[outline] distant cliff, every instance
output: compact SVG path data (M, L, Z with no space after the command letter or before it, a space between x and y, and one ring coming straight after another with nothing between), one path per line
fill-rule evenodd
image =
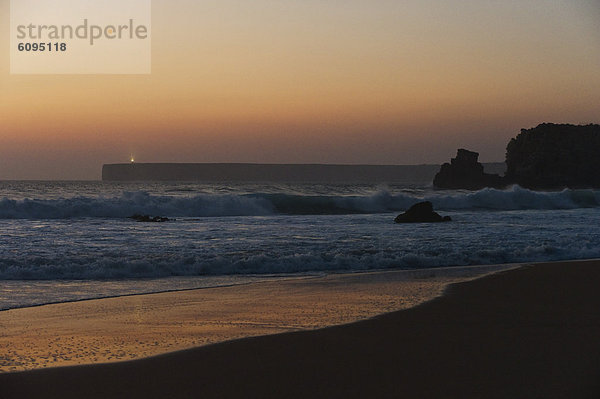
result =
M507 167L506 180L528 188L562 188L566 187L575 188L600 187L600 125L594 124L581 126L566 124L555 124L545 123L531 129L523 129L519 135L510 141L507 147L506 160Z
M388 183L421 184L430 182L438 169L438 165L337 165L315 164L269 164L225 163L216 164L206 163L131 163L127 164L107 164L102 167L102 180L107 181L190 181L213 182L302 182L329 183ZM495 171L500 169L504 171L504 164L485 164L486 169Z
M102 179L106 181L167 181L238 182L293 182L342 183L346 182L369 183L417 183L431 181L437 169L437 165L334 165L312 164L250 164L170 163L132 163L128 164L112 164L104 165L102 171Z

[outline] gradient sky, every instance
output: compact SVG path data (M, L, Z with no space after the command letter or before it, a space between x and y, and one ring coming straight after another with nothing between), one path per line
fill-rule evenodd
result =
M218 0L214 1L153 0L152 75L9 75L9 0L0 1L0 85L0 179L99 179L102 163L127 162L131 152L139 162L237 162L409 164L446 162L460 146L481 152L481 161L503 161L506 143L522 129L544 122L571 123L600 123L600 0L549 1L421 0Z

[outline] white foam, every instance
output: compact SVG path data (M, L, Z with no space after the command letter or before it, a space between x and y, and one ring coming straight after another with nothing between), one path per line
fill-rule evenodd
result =
M16 200L5 198L0 201L0 219L37 219L94 218L123 218L137 213L175 217L259 216L279 214L329 214L378 213L403 211L416 202L427 200L433 202L435 208L441 210L478 210L578 209L600 206L600 190L566 190L554 192L541 192L524 189L517 185L505 190L485 189L474 192L438 192L421 196L408 193L400 193L394 194L386 190L380 190L370 195L311 195L280 193L230 194L223 195L213 194L190 195L185 197L177 196L154 195L143 191L127 192L115 197L77 197L58 199L28 199Z

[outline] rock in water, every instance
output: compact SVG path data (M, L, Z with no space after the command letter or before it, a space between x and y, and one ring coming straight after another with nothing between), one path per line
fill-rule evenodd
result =
M450 189L462 189L477 190L486 187L493 187L500 188L506 185L502 177L498 175L484 173L484 169L482 164L478 162L479 153L463 149L458 149L456 158L452 158L450 163L443 164L440 170L434 179L433 183L435 188Z
M449 216L442 217L438 213L434 212L432 203L428 201L418 203L412 206L404 213L396 217L395 222L398 223L432 223L452 221Z
M522 129L520 134L508 143L506 156L507 170L506 179L523 187L535 189L584 188L600 188L600 173L598 173L600 162L600 124L583 125L557 124L545 123L531 129Z
M160 223L170 221L170 219L166 217L162 217L158 216L153 217L149 215L144 215L136 214L129 217L129 218L134 220L138 222L155 223Z

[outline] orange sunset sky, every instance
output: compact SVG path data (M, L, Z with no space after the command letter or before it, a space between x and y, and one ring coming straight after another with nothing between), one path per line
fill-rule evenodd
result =
M0 125L0 179L99 179L103 163L127 162L132 152L139 162L366 163L381 164L441 163L452 157L459 146L481 152L481 161L503 161L506 143L522 129L543 122L572 123L600 123L600 0L447 1L443 0L220 0L216 1L154 0L152 26L152 75L11 75L9 65L9 0L0 1Z

